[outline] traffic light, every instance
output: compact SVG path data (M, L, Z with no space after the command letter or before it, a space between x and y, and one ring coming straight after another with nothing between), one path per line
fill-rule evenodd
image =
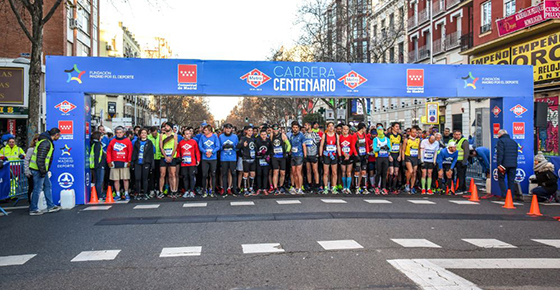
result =
M246 124L247 123L249 122L249 118L247 116L245 119Z

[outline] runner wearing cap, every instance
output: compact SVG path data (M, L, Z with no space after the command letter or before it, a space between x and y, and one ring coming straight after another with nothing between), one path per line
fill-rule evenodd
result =
M432 195L433 193L431 189L432 179L432 173L435 166L437 153L439 150L439 143L435 139L435 135L431 135L426 139L422 140L420 147L420 154L422 166L422 174L421 183L422 189L421 194L426 194Z
M283 187L285 179L286 163L286 155L288 151L292 148L286 135L286 134L280 132L279 127L277 124L272 125L273 133L271 137L272 147L272 153L271 164L273 171L273 190L275 195L282 194L286 193Z
M249 196L254 194L254 184L256 172L256 139L253 134L253 128L248 126L245 129L245 136L242 137L237 147L240 151L240 153L243 159L243 192L245 196Z
M293 178L292 182L295 187L290 193L295 194L303 195L304 194L302 189L303 185L303 181L302 168L304 158L307 156L306 146L304 146L305 139L304 135L300 131L300 124L295 120L292 124L292 135L290 136L291 152L291 170L293 173Z
M320 182L319 178L318 159L318 148L321 141L320 135L311 128L311 124L307 121L304 126L305 145L307 153L307 157L305 158L307 178L308 185L306 189L311 192L314 191L318 191Z
M367 187L367 177L368 159L368 155L370 148L368 140L366 133L366 125L363 123L358 123L358 130L355 135L356 137L356 154L354 167L355 189L355 194L368 194ZM363 185L360 188L360 182Z
M226 123L223 128L224 132L219 137L220 142L222 147L220 154L220 158L222 179L222 184L224 189L226 189L227 194L233 194L237 196L238 192L236 184L237 176L236 168L237 160L236 148L239 142L238 136L232 133L233 127L230 123Z
M169 188L171 192L169 197L175 198L178 190L177 175L176 168L177 170L177 148L178 142L177 135L173 133L172 126L173 128L173 124L168 121L163 129L163 133L160 139L160 150L163 158L160 162L160 172L159 193L157 196L158 199L164 198L163 197L165 181L166 174L168 173Z
M438 177L440 180L439 184L441 189L446 191L444 192L449 195L449 190L452 186L453 172L458 159L459 154L456 149L456 145L454 141L449 141L447 148L441 149L437 156L437 163L439 170ZM444 179L444 172L445 174L445 182Z
M416 180L416 175L419 162L418 156L419 150L420 138L417 137L417 128L414 127L410 129L410 135L405 140L403 145L405 149L404 153L405 157L406 173L406 186L405 191L411 194L415 194L416 192L414 188Z

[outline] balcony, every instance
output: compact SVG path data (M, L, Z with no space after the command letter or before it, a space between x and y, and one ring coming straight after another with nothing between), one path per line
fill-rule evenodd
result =
M414 63L418 61L418 54L416 50L413 50L408 52L408 59L407 63Z
M435 16L445 11L445 6L444 2L440 0L436 0L435 2L432 2L432 15Z
M480 28L480 34L486 33L487 32L491 30L491 23L487 23L489 24L482 25Z
M445 42L445 46L447 50L450 50L460 46L460 41L461 31L457 31L446 35Z
M419 46L418 53L418 61L421 61L429 57L430 57L430 48L425 45L420 47Z
M471 31L470 33L463 35L462 35L460 39L461 51L464 51L469 49L472 48L473 44L473 34Z
M435 55L441 53L445 51L445 39L443 38L435 40L434 39L433 46L433 54Z
M408 19L408 26L407 26L409 30L411 29L417 25L417 19L415 14L413 17L412 15L412 17Z
M429 13L428 9L424 9L420 11L419 10L418 17L418 24L420 24L428 20L429 18Z
M460 0L447 0L447 4L446 8L449 10L452 7L456 5L462 1Z

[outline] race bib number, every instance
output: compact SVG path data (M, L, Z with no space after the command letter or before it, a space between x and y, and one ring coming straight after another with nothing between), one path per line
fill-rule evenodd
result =
M388 151L383 149L379 151L379 157L388 157Z
M298 148L297 147L293 147L292 149L292 153L297 153L298 152Z
M206 150L207 154L208 152L212 153L213 151L213 149L209 149L211 148L207 149Z
M348 154L349 152L350 154L350 147L343 147L342 150L343 152Z
M255 158L255 150L250 150L250 156L251 158Z
M336 150L336 146L334 145L327 145L326 147L326 151L331 152L335 152Z
M427 152L424 154L424 158L430 160L432 160L434 156L434 153L432 152Z
M366 153L366 148L360 147L359 150L358 149L360 155L365 155Z
M392 152L398 152L400 149L400 144L392 144L391 148L392 150Z
M273 151L275 154L279 154L283 153L283 149L280 147L275 147Z
M183 156L182 158L182 162L185 164L191 164L192 160L191 156L187 155L188 156Z
M268 166L268 164L265 159L259 159L259 165L262 166Z
M417 157L418 155L418 149L416 148L411 148L410 151L410 156L413 157Z
M313 140L306 140L305 145L308 146L313 146L314 144Z
M173 151L173 149L167 148L165 149L164 149L166 156L171 156L171 155Z

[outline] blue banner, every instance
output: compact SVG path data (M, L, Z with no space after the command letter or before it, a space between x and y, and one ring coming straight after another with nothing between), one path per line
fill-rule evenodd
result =
M47 56L47 66L46 89L51 92L72 92L120 94L147 94L241 96L295 96L318 97L509 97L529 96L533 94L532 66L510 65L447 65L401 64L341 63L313 63L250 61L222 61L163 59L145 59Z
M10 193L10 167L9 162L4 162L3 167L0 171L0 200L3 200L9 197Z
M547 158L549 159L549 161L553 164L555 169L554 168L554 173L558 176L560 176L560 157L558 156L551 156ZM558 183L559 189L560 187L560 180L559 178Z

